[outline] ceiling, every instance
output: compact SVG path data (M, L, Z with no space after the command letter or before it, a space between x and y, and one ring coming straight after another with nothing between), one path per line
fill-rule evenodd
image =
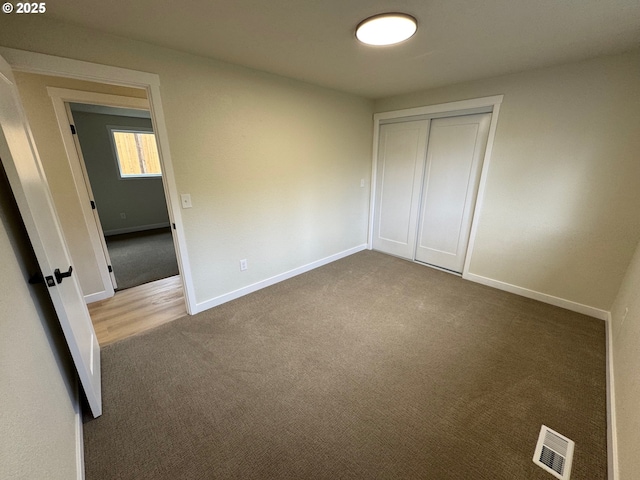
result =
M259 0L57 0L47 7L47 16L114 34L229 62L370 98L377 98L593 57L640 48L640 0ZM367 16L388 11L399 11L413 15L419 22L418 34L402 44L386 47L367 47L355 41L354 27Z

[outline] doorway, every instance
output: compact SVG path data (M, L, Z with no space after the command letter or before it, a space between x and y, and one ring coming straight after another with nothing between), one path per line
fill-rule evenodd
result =
M92 113L111 118L120 117L128 123L127 128L147 129L146 133L157 133L157 124L150 113L149 92L139 88L123 88L92 82L28 73L17 73L18 85L25 100L25 110L32 121L32 130L42 158L64 234L68 241L73 261L73 273L77 276L99 343L103 344L103 333L117 331L120 336L125 321L129 332L136 333L149 327L149 322L144 326L136 325L136 320L160 317L166 319L165 311L171 311L174 319L188 314L187 289L188 278L180 274L172 284L171 298L165 293L167 286L160 286L146 295L131 295L125 311L117 304L110 302L131 289L115 292L121 282L115 280L116 268L109 252L101 223L103 210L96 201L81 146L71 107L78 103L77 115ZM158 203L164 205L163 218L150 226L164 229L165 243L171 250L175 275L187 266L184 248L180 255L176 207L169 200L179 196L169 188L173 182L170 165L164 162L161 145L156 145L160 169L156 184L162 195ZM102 311L111 310L109 322L99 326L95 308L99 303ZM111 144L97 150L108 150L110 166L116 165ZM123 312L138 312L146 306L146 314L124 318ZM133 235L137 232L115 231L116 234ZM145 121L145 125L131 124L132 121ZM101 112L80 112L98 108ZM118 199L122 194L116 193L109 196ZM136 270L153 270L139 266ZM129 203L142 203L138 198ZM109 133L105 126L103 138ZM115 112L112 108L128 110ZM163 137L157 136L159 144ZM114 121L114 126L123 127Z
M81 103L68 103L69 122L76 127L78 157L86 174L85 179L99 229L102 233L102 242L107 263L110 267L112 283L116 291L122 290L179 274L162 181L162 172L149 111Z
M187 315L184 283L180 272L174 235L175 227L168 209L166 179L147 100L142 98L48 87L47 91L52 100L79 197L87 199L84 205L85 223L93 234L91 238L96 262L108 271L102 295L85 295L98 341L102 346Z
M46 90L52 103L84 219L84 223L89 233L80 246L85 249L87 244L92 245L92 263L86 254L76 261L83 269L86 277L100 275L101 285L83 283L83 293L88 304L113 297L115 290L121 290L178 274L181 264L184 269L184 252L180 252L175 221L176 209L168 209L169 187L166 168L167 164L163 162L146 92L139 90L116 90L112 93L101 93L115 88L84 82L78 90L59 88L60 82L53 82L50 77L45 77L47 85ZM61 83L74 86L72 80Z
M86 305L87 298L81 290L79 266L86 264L93 266L92 251L99 242L79 240L86 247L78 249L69 241L81 229L87 227L91 211L88 196L78 189L76 165L69 164L67 155L70 136L69 124L60 124L66 129L56 129L56 118L64 119L64 109L51 111L52 98L48 98L44 82L26 80L23 91L16 76L50 77L51 83L45 84L69 88L68 82L85 87L89 96L93 86L98 85L104 90L114 87L143 93L145 108L150 110L160 152L159 158L163 168L163 182L180 272L180 308L190 314L196 312L196 302L187 251L161 98L159 75L41 54L0 47L1 83L12 92L2 96L2 131L6 122L11 128L11 145L0 142L3 165L11 165L12 189L18 198L21 212L47 285L55 283L54 288L47 288L52 300L77 372L94 416L101 415L100 349ZM98 283L110 281L108 270L104 268L95 275ZM13 150L21 156L18 165L11 159ZM47 154L48 170L38 152ZM88 231L88 239L96 239L95 232ZM54 187L61 203L56 205ZM109 294L105 290L96 292L100 295ZM76 254L83 259L78 264Z

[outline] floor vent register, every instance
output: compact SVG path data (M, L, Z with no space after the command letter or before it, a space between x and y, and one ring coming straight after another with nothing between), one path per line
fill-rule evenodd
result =
M541 429L537 444L533 458L533 462L556 477L561 480L569 480L571 471L573 455L575 443L571 440L543 425Z

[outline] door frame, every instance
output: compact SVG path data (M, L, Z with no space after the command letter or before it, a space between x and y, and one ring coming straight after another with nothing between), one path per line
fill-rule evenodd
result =
M448 116L455 116L475 113L479 113L479 109L490 109L492 115L475 205L473 212L469 240L466 251L462 277L467 278L477 232L478 220L480 216L485 193L487 174L489 168L500 108L504 95L492 96L405 109L383 112L374 114L372 161L370 192L369 226L368 230L367 249L372 250L375 205L376 194L379 135L380 125L397 121L407 121L426 118L430 119Z
M153 127L158 145L158 151L163 171L162 179L165 191L170 222L175 226L172 230L179 270L184 289L185 304L188 315L197 312L195 292L186 244L186 240L181 215L181 208L170 151L168 136L160 92L160 78L157 74L98 64L4 47L0 47L0 53L15 71L68 78L143 89L146 93Z
M98 209L92 207L93 198L92 188L78 136L70 131L69 124L75 125L68 103L77 103L106 106L149 111L149 103L147 99L109 94L91 92L55 87L47 87L47 92L53 103L54 110L72 174L76 191L80 200L83 216L89 233L96 262L100 269L100 274L104 287L104 291L85 295L85 302L90 303L114 296L115 281L114 273L108 271L108 253L104 233L100 222ZM165 198L168 193L164 190Z

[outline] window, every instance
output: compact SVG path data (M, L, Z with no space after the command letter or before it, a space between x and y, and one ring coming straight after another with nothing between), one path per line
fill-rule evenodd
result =
M157 147L154 133L147 131L109 127L119 170L120 177L124 178L157 177L162 175Z

